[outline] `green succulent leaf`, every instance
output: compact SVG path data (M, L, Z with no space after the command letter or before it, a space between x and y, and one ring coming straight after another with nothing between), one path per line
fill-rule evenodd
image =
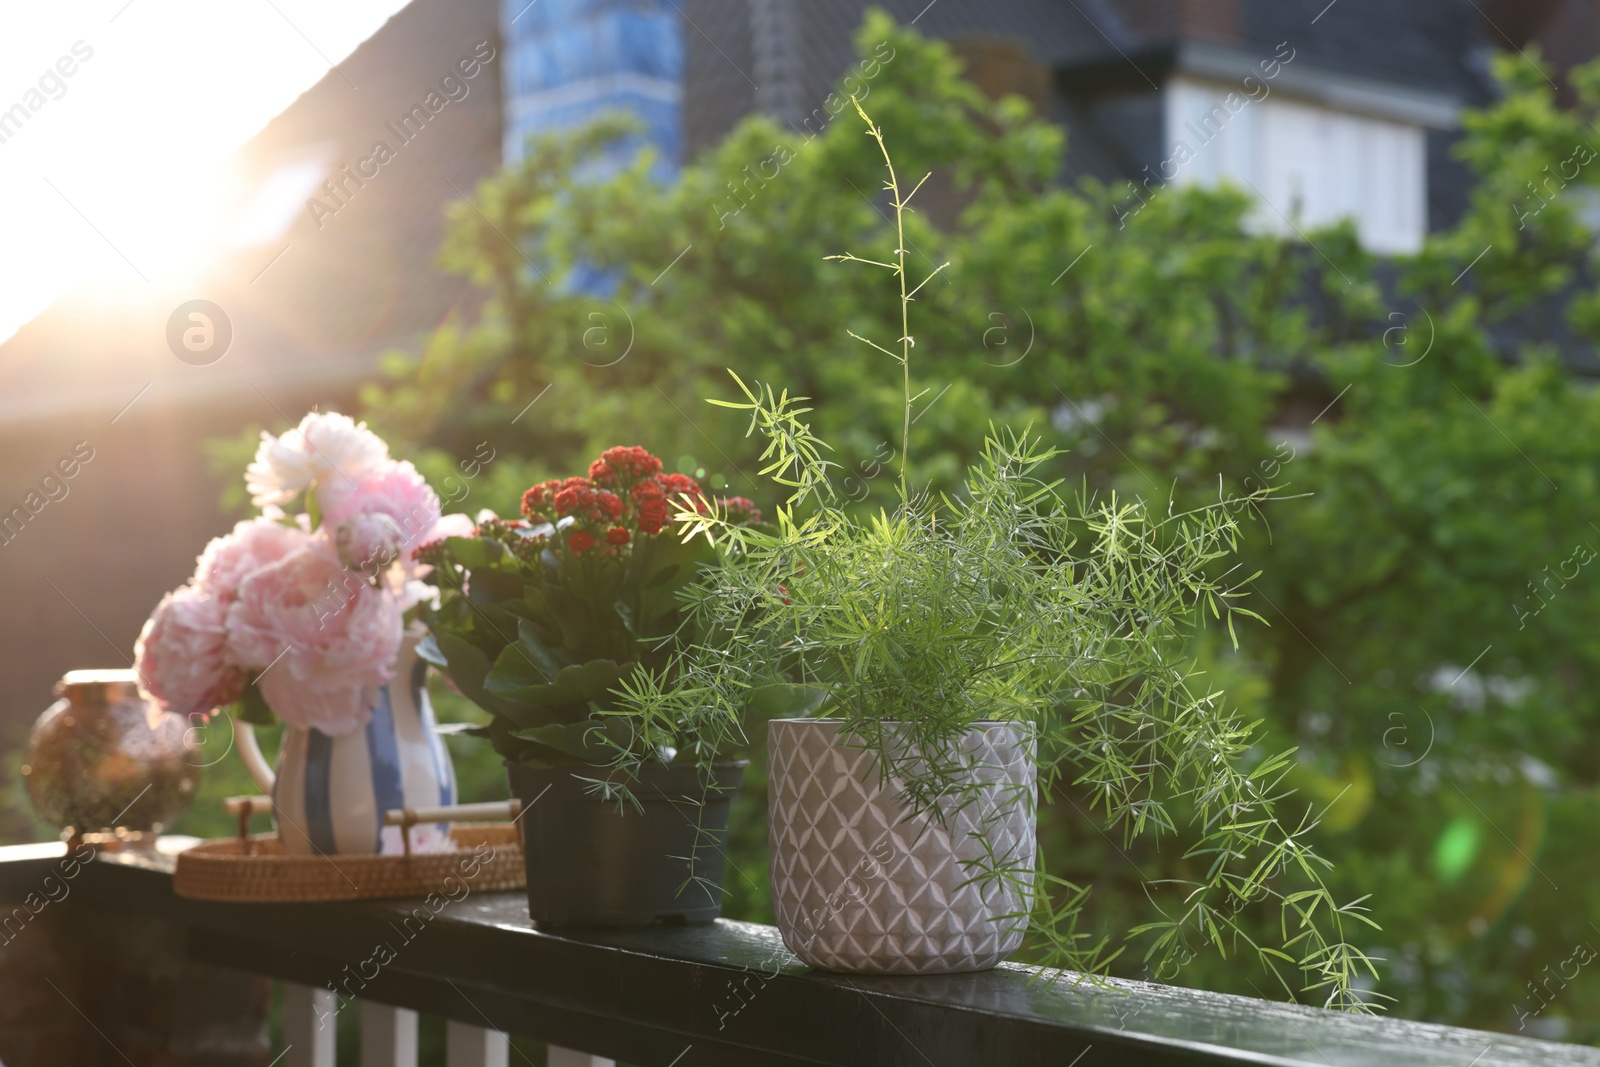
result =
M433 635L437 646L445 661L443 669L464 695L487 710L494 711L499 709L499 703L485 688L485 680L490 670L490 660L477 646L453 632L437 630Z
M746 713L763 719L776 718L808 717L813 715L826 703L831 693L824 687L789 683L774 683L750 689Z
M581 703L604 698L631 666L620 666L614 660L602 659L563 667L549 678L534 664L527 651L520 644L506 646L485 681L485 689L505 704L524 704L538 707Z
M449 537L446 543L455 560L472 571L516 562L508 547L497 541L479 537Z
M430 633L417 643L416 650L418 656L426 662L443 670L448 668L448 659L440 647L437 636Z
M591 764L607 763L616 756L619 746L625 749L629 736L625 725L614 719L603 721L586 718L576 723L554 724L510 732L516 738L546 746L575 759Z

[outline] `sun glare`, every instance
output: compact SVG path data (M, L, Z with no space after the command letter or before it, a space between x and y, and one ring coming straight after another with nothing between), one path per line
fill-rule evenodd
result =
M257 190L240 190L231 163L232 153L402 7L405 0L351 0L325 5L306 0L243 0L222 4L185 0L110 0L79 5L6 5L0 14L0 196L8 206L0 265L0 341L74 286L87 283L109 300L137 301L197 282L218 254L269 233L285 202L294 202L315 162L284 168Z

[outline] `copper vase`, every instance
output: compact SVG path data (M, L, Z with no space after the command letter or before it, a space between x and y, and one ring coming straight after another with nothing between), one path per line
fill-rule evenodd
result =
M41 818L71 834L116 830L156 834L174 821L188 806L198 786L200 761L189 724L182 716L158 708L139 691L137 674L131 670L83 670L69 672L55 688L61 698L41 715L32 728L26 760L21 769L31 802Z

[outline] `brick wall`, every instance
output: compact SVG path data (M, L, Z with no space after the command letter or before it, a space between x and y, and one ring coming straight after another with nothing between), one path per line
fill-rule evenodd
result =
M1154 41L1183 37L1230 43L1238 41L1239 0L1115 0L1129 27L1138 36Z
M1049 116L1051 112L1051 79L1049 69L1031 55L1026 42L1013 38L993 36L965 36L951 39L952 50L966 63L966 77L993 100L1012 93L1028 100L1038 114Z

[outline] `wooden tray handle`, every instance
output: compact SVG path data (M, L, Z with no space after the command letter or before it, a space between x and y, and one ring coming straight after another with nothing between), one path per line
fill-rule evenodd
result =
M383 816L384 825L401 827L405 856L411 856L410 828L418 823L451 822L517 821L523 809L519 799L502 801L420 808L397 809L386 811ZM271 814L273 801L267 796L233 796L225 798L223 805L226 811L239 818L239 835L248 856L250 848L249 819L254 814Z
M383 816L384 825L401 826L404 854L408 859L411 854L410 828L418 823L443 822L518 821L523 810L519 799L503 801L421 808L407 808L386 811Z

